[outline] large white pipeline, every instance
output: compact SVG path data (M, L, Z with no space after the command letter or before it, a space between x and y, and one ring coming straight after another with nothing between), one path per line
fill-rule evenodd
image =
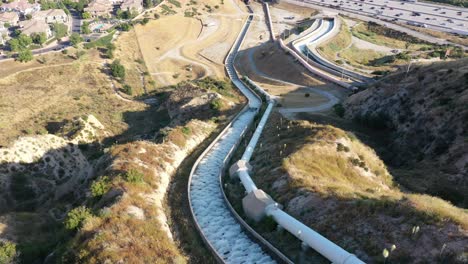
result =
M272 203L264 209L266 214L270 216L281 226L297 237L299 239L306 245L314 249L333 263L338 264L365 264L354 255L348 252L324 237L285 212L279 208L277 203ZM275 101L266 91L257 85L247 77L245 77L246 82L250 85L255 87L260 93L264 94L268 101L268 106L263 115L240 161L247 162L251 159L253 152L268 119L272 111ZM250 193L258 189L249 174L248 170L245 167L241 169L238 169L237 173L247 193ZM244 33L241 37L245 37Z
M279 208L274 203L266 208L266 214L274 218L275 221L281 226L309 246L314 249L333 263L336 264L364 264L364 262L357 258L355 255L348 252L305 225Z
M279 42L280 47L286 51L294 57L308 70L312 73L324 79L332 82L342 87L353 90L356 89L354 86L348 83L344 82L339 79L320 69L313 67L300 55L295 51L287 46L281 39L278 39L278 44Z
M270 34L270 38L273 42L275 40L275 36L274 29L273 27L268 3L265 2L264 4L266 9L267 22L269 27Z
M278 207L276 202L265 208L265 213L270 216L282 227L298 238L300 240L306 245L312 248L331 261L336 264L364 264L355 255L348 252L324 237L285 212ZM266 91L257 85L247 77L245 77L246 82L254 87L268 98L269 104L262 117L241 159L241 160L249 162L259 138L270 115L275 101ZM247 193L248 193L258 189L250 176L248 170L244 169L240 169L237 173Z

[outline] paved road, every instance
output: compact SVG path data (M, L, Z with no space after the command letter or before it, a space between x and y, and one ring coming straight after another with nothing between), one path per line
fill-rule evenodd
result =
M32 50L33 55L38 55L45 54L51 52L57 52L62 50L72 45L68 41L66 42L57 43L56 45L49 46L49 47ZM6 55L1 55L0 58L0 62L2 61L9 60L13 60L16 56L16 54L11 57L7 57Z
M280 0L282 1L297 5L309 7L315 9L324 10L328 12L340 14L359 19L365 21L370 21L395 30L406 33L413 36L425 41L436 44L441 45L446 45L448 44L462 47L467 51L468 47L452 43L444 39L439 39L403 26L385 21L366 15L348 11L344 10L337 10L337 9L324 6L310 0Z
M75 10L71 10L70 12L71 16L71 32L74 33L81 33L81 29L82 21L80 13Z
M316 93L328 99L327 102L319 105L307 107L295 108L281 107L278 111L284 115L303 112L317 112L327 110L331 108L340 101L339 99L331 93L320 89L311 87L307 87L302 85L289 82L269 76L260 70L257 67L253 57L253 53L257 47L248 50L249 65L256 75L266 79L285 84L285 85L298 88L301 87L305 88L311 92Z
M328 6L336 9L377 17L381 19L397 21L405 23L418 23L416 25L421 25L439 31L458 33L462 35L468 35L468 8L457 8L421 3L411 3L402 1L388 0L303 0L304 2Z

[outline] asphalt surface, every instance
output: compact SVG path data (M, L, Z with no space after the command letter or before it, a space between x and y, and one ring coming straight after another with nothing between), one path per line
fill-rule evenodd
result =
M336 9L361 14L368 16L373 16L382 19L391 21L411 24L417 26L421 26L436 30L464 35L468 35L468 8L452 7L418 2L414 3L392 0L303 0L299 2L309 3L327 6Z
M301 6L306 6L315 9L324 10L332 13L341 14L354 18L365 21L369 22L373 22L381 25L401 32L406 33L420 39L434 44L442 45L446 45L448 44L462 47L467 51L468 47L453 43L444 39L440 39L414 30L409 28L373 17L364 14L360 14L344 10L339 10L335 8L332 8L312 2L312 0L280 0L282 1ZM318 0L316 1L322 1ZM344 0L342 1L348 1Z

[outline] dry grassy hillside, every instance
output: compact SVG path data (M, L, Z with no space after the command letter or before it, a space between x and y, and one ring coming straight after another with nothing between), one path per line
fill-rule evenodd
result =
M177 247L170 232L166 215L163 208L165 194L169 185L171 176L185 157L200 143L206 138L215 127L214 123L195 120L190 122L183 127L176 127L167 133L165 143L157 144L150 142L140 141L114 147L111 151L105 166L104 176L98 177L91 186L92 199L88 200L86 205L90 210L90 215L83 220L81 227L61 258L66 263L122 263L185 263L186 259Z
M462 59L457 61L443 62L425 66L413 65L408 73L400 71L385 78L371 87L348 98L344 103L346 117L367 126L389 130L391 144L387 148L388 153L385 158L394 169L394 175L400 183L414 191L435 195L445 198L462 207L466 207L468 203L468 143L467 139L468 129L468 59Z
M16 259L21 263L34 263L46 260L67 263L102 263L109 260L116 262L138 263L142 259L147 259L149 263L178 261L183 263L187 258L179 248L177 239L172 237L165 214L165 194L173 174L182 161L221 124L236 112L244 101L228 82L222 80L206 79L161 89L148 95L151 106L139 101L122 100L114 94L106 70L96 52L92 49L78 59L59 66L54 60L41 66L32 63L21 72L11 73L0 80L1 95L0 136L0 261ZM66 74L77 79L64 78Z
M396 248L390 255L388 263L433 263L439 261L450 263L463 263L463 256L468 239L468 213L445 201L427 195L415 194L402 191L392 178L385 165L372 149L362 143L352 134L331 126L302 121L288 121L277 115L273 115L266 128L252 162L254 182L284 206L286 211L349 251L353 252L368 263L379 263L383 261L382 250L395 244ZM279 241L284 240L283 247L287 248L294 244L288 234L278 235L277 231L269 231L264 235L281 245ZM299 257L294 261L309 263Z

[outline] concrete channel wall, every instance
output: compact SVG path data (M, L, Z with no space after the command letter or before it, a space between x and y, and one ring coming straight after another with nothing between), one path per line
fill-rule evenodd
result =
M190 173L188 189L188 193L190 208L196 226L206 244L220 263L274 263L278 260L287 263L293 263L279 251L247 225L243 219L236 213L226 197L222 184L222 177L226 166L257 115L262 104L261 99L246 85L240 80L233 66L234 60L253 19L252 11L249 7L250 14L243 28L225 61L226 70L233 83L248 98L249 102L243 109L223 130L197 160ZM312 247L335 263L348 264L359 264L364 263L353 255L347 252L290 216L279 208L278 204L256 187L247 171L244 170L244 179L243 183L249 193L241 202L253 200L251 194L262 195L268 203L260 213L272 216L278 224L290 232L302 241L304 245ZM268 105L258 125L240 162L248 164L257 143L274 105L274 99L267 93L247 78L247 82L268 99Z
M251 125L261 106L261 99L240 81L233 66L234 59L254 16L250 15L225 61L226 70L229 76L238 89L247 97L249 102L237 116L226 127L202 154L195 163L190 174L188 190L190 208L197 229L219 263L272 263L278 262L292 263L279 251L247 225L243 219L236 213L228 201L221 185L221 178L225 168L235 150Z
M354 90L355 88L353 85L342 81L336 77L333 76L320 69L318 69L312 66L300 55L295 51L287 46L283 41L282 39L278 39L278 42L281 48L290 54L298 60L307 70L316 75L326 80L334 83L338 85L347 89L351 89Z
M312 65L320 68L332 74L339 76L343 75L355 79L360 82L373 82L374 80L369 77L337 65L336 64L325 59L317 50L317 46L335 36L339 33L341 26L341 21L337 18L326 18L328 19L319 18L318 20L323 27L316 30L311 31L292 42L292 45L295 50L307 60L307 56L311 56L314 61L307 61Z
M274 29L273 27L268 3L264 3L264 7L265 11L266 14L268 19L267 18L267 22L269 29L271 42L275 40L275 34Z

